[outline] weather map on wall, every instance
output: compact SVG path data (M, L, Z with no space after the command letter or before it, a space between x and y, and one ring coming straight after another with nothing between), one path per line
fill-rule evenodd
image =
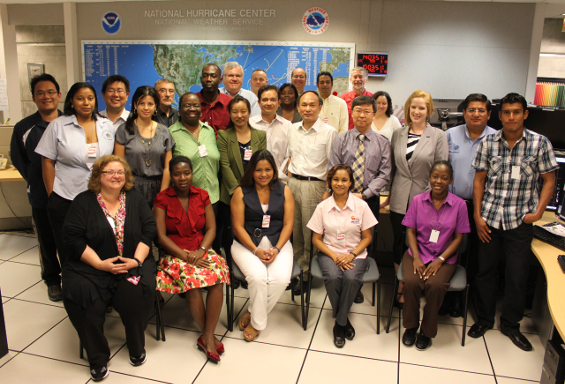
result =
M99 110L103 110L105 106L100 94L103 82L109 75L120 74L129 79L132 93L137 87L144 85L153 85L159 78L167 78L173 82L177 91L177 96L189 91L196 92L201 91L200 76L202 67L208 63L214 63L221 67L228 61L235 61L241 64L245 71L244 88L251 89L249 82L253 70L262 69L266 71L270 84L280 85L289 81L293 68L304 68L308 76L305 90L316 90L316 77L319 71L329 71L334 76L334 91L339 93L347 92L349 71L354 64L355 57L355 44L349 43L260 42L210 41L91 41L82 40L83 72L84 80L93 85L99 94ZM127 109L131 107L128 100Z

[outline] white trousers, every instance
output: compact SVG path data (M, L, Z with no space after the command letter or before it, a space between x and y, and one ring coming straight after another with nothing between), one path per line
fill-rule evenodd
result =
M250 298L248 309L251 314L251 324L256 330L260 331L265 329L267 325L267 316L276 304L290 282L293 264L293 249L289 240L283 247L272 263L265 265L261 260L245 247L237 241L234 241L231 250L233 259L244 275L246 279ZM262 245L266 242L270 244L265 236L260 244L260 248L265 249Z

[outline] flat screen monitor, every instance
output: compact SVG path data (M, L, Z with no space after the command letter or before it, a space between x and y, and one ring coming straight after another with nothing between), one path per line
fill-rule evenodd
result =
M549 203L546 209L549 210L556 210L564 202L565 198L565 190L564 192L565 184L565 157L561 156L556 156L556 160L559 165L559 168L557 172L555 183L554 192L552 198Z

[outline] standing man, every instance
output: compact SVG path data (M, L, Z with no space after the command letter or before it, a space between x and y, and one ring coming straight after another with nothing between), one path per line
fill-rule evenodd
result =
M32 215L34 222L34 227L38 240L39 246L42 278L47 286L49 300L56 302L62 300L61 281L61 268L57 255L57 250L54 236L52 231L47 212L47 194L42 175L42 156L35 153L35 149L49 123L62 114L57 108L61 97L60 88L54 77L48 74L43 74L32 78L31 86L32 99L37 106L38 111L22 120L15 125L11 141L11 157L14 165L28 184L27 190L29 202L32 208Z
M267 85L268 83L268 79L267 74L264 70L260 69L255 69L252 74L250 84L251 82L252 91L258 98L258 91L263 85Z
M448 129L446 133L449 150L449 161L453 168L453 183L449 185L449 191L465 200L471 227L468 251L462 264L466 266L468 281L472 284L477 271L477 264L479 241L474 220L474 209L472 197L473 189L473 182L475 175L475 169L471 166L479 144L487 135L497 132L487 125L491 112L491 103L484 94L474 93L467 96L463 103L463 116L465 120L465 124ZM460 292L448 292L444 300L447 304L441 308L446 315L448 310L451 317L461 317Z
M340 97L342 99L346 102L348 108L349 114L349 122L348 129L352 129L354 125L351 114L351 108L352 102L356 97L361 96L372 96L372 93L366 90L365 86L368 81L368 73L366 69L362 67L356 67L352 69L350 77L350 81L353 87L353 90L342 94Z
M238 62L226 62L223 67L223 79L224 87L219 88L219 91L233 98L237 95L239 95L245 98L250 102L251 106L250 116L255 116L261 113L261 111L258 105L258 97L252 92L242 88L244 75L243 67Z
M171 106L174 101L175 93L175 86L170 80L166 79L159 79L155 84L155 88L158 92L160 101L159 108L156 112L158 122L168 127L174 124L178 119L178 111Z
M305 84L306 86L307 75L305 70L301 68L295 68L291 73L291 82L296 88L298 92L298 95L300 95L304 92Z
M249 123L253 128L266 131L267 144L267 148L274 157L278 171L278 175L281 181L288 182L287 168L288 166L288 132L292 125L289 121L276 114L277 109L280 105L279 88L275 85L265 85L260 88L258 93L259 99L259 105L261 109L261 114L250 118Z
M201 113L200 120L213 128L215 132L226 129L230 121L230 116L227 107L232 98L229 96L219 91L219 85L222 81L221 70L216 64L207 64L202 70L201 80L202 90L196 94L200 100L201 104Z
M497 267L503 251L506 255L505 292L500 329L503 334L509 337L514 344L524 351L531 351L532 347L529 341L519 330L519 323L524 313L526 292L533 233L532 223L541 218L553 193L555 178L555 172L558 168L550 142L546 137L524 128L524 121L528 116L527 103L523 96L510 92L501 101L499 116L503 126L502 130L486 137L479 144L473 166L476 171L473 187L474 217L478 235L482 243L479 246L476 305L478 321L469 329L468 336L478 339L493 327L496 308L496 283ZM543 179L543 186L539 194L539 176Z
M102 93L103 99L107 108L99 113L101 116L106 117L112 121L114 127L114 131L116 131L118 127L126 122L130 112L125 109L126 104L130 93L130 82L123 76L115 74L110 76L103 82L102 89Z
M298 97L298 109L304 121L294 124L288 131L290 163L289 167L290 179L288 183L295 200L295 212L294 217L293 240L294 257L298 262L300 267L305 273L305 285L308 276L311 241L311 230L306 227L326 188L326 181L328 166L328 162L332 145L337 135L337 130L318 119L322 106L323 101L319 95L313 91L306 91ZM300 285L297 279L291 284L295 294L300 294Z
M380 202L379 191L389 183L391 170L391 150L389 141L384 137L371 129L373 118L377 110L376 100L369 96L359 96L352 101L352 116L354 123L354 128L339 135L333 143L328 165L328 170L339 163L351 165L353 171L354 179L353 195L366 201L376 219L379 220ZM365 300L360 288L354 302L361 303ZM324 198L329 197L329 191L325 191Z
M332 95L333 83L333 76L328 72L323 71L318 73L316 83L319 95L323 98L323 106L319 118L325 123L335 128L340 134L346 132L348 129L348 121L349 117L348 108L346 102L337 96Z

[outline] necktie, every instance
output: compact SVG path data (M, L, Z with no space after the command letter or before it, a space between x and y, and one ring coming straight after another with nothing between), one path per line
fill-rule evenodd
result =
M361 134L358 137L359 143L352 166L354 183L354 187L353 192L358 193L362 193L363 189L364 177L364 170L365 154L364 143L365 135Z

